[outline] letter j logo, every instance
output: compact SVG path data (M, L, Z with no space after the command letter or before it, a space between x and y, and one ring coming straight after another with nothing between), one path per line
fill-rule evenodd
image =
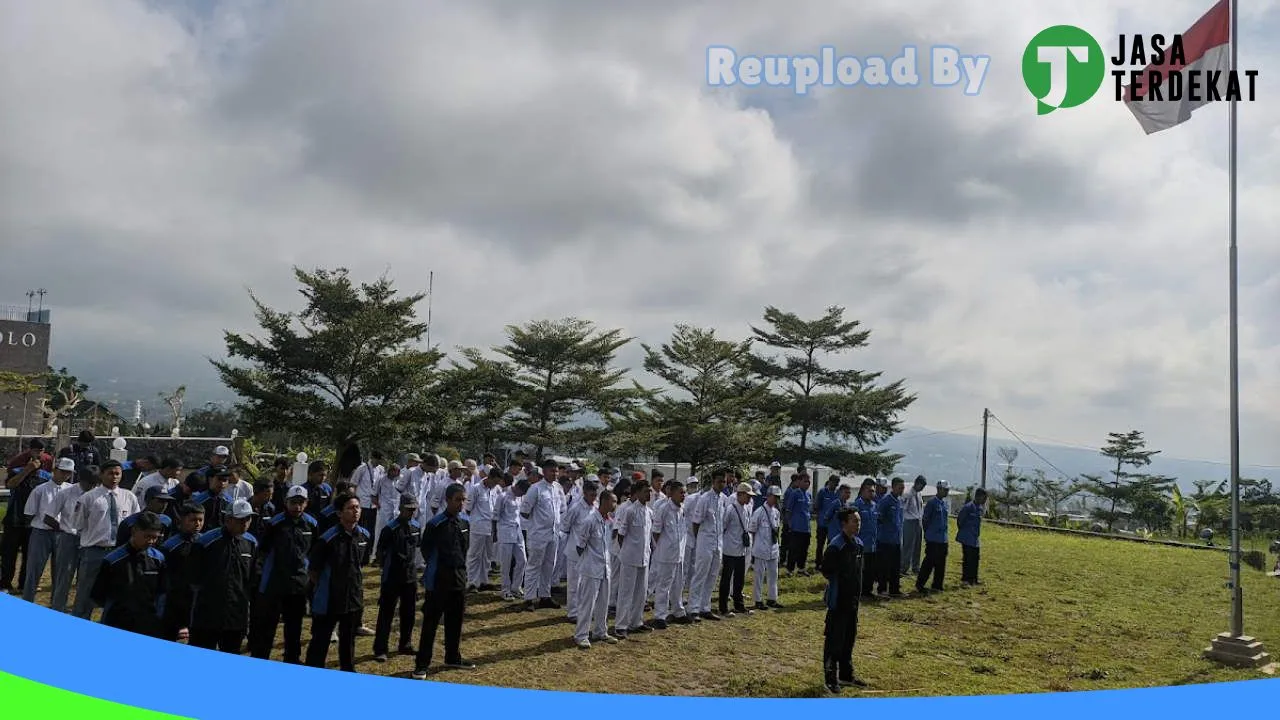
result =
M1099 90L1106 74L1106 59L1098 42L1088 33L1076 26L1060 25L1044 29L1029 42L1022 59L1022 74L1027 88L1037 100L1038 114L1045 115L1056 109L1076 107L1087 101Z

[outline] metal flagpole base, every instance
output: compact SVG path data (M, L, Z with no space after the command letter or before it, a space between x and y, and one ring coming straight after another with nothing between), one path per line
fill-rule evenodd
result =
M1218 634L1212 641L1211 646L1204 650L1203 657L1232 667L1243 668L1262 668L1270 664L1270 655L1264 650L1262 642L1251 636L1245 636L1233 637L1228 631Z

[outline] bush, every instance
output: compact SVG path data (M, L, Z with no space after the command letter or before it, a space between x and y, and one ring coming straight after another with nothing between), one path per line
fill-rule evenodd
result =
M1255 550L1242 553L1242 562L1252 568L1259 571L1263 571L1266 563L1266 557L1264 552Z

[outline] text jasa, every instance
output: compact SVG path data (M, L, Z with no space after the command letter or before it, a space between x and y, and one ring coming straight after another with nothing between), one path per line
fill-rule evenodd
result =
M1111 70L1111 75L1115 78L1116 100L1137 99L1159 101L1187 101L1193 103L1228 101L1254 101L1258 70L1230 71L1200 69L1201 61L1208 52L1229 52L1229 45L1223 45L1209 50L1188 64L1182 34L1175 34L1167 44L1165 35L1155 34L1146 39L1141 35L1133 35L1128 43L1125 35L1120 35L1118 53L1110 59L1113 66L1126 69ZM1208 67L1215 67L1216 63L1208 63ZM1241 76L1246 80L1242 87Z

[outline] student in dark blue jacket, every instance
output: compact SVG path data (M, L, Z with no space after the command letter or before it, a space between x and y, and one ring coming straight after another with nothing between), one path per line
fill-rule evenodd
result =
M361 511L359 500L353 495L344 493L336 496L332 507L337 508L336 524L321 534L313 544L309 558L309 576L315 589L311 600L312 634L306 653L306 665L313 667L325 668L332 635L336 627L338 634L339 669L354 673L355 635L363 608L363 580L361 568L371 537L367 530L358 524Z
M900 499L905 489L904 480L898 476L892 479L891 490L880 499L877 506L878 515L877 566L875 572L877 579L877 593L883 594L887 592L890 597L901 597L900 573L903 521L903 507Z
M460 669L473 669L475 665L462 659L460 652L460 639L465 608L466 560L470 539L468 518L461 512L465 494L464 486L454 482L445 488L444 495L444 509L428 521L423 529L420 551L425 565L422 582L424 591L423 626L412 676L416 679L425 679L432 657L437 631L443 619L445 641L445 667Z
M872 598L876 575L879 528L879 517L875 498L876 484L874 479L866 478L861 485L858 498L854 501L853 506L860 516L859 538L862 542L863 562L862 585L862 595L868 599Z
M963 506L957 517L958 530L955 539L962 547L962 570L961 583L967 585L975 585L980 584L978 577L980 538L982 517L987 495L985 489L978 489L975 493L972 501Z
M129 542L117 548L105 556L91 591L92 600L103 607L102 624L157 638L162 636L165 586L165 560L163 554L154 547L162 529L160 518L153 512L142 512L131 526Z
M855 675L852 660L852 653L857 633L859 602L863 580L863 544L859 537L860 525L860 513L852 508L842 508L836 515L841 527L840 533L834 536L825 551L820 570L829 581L824 596L827 611L824 627L823 659L824 685L833 694L839 693L841 687L850 685L865 686L865 682Z
M828 479L824 487L817 493L814 504L814 515L819 520L817 528L817 545L815 555L815 565L820 565L828 538L835 536L829 533L829 522L841 505L839 498L839 491L840 475L832 474Z
M418 502L412 494L403 494L399 502L399 515L384 527L379 534L375 556L381 570L381 582L373 648L375 662L386 662L391 629L398 605L400 624L398 655L415 655L412 639L417 609L418 565L418 549L421 542L421 527L413 518L418 509Z
M931 591L942 591L948 550L949 509L946 500L949 493L949 483L945 480L939 480L936 485L937 495L926 503L922 517L925 541L925 556L916 583L917 591L921 594L927 593L926 586L932 573Z

